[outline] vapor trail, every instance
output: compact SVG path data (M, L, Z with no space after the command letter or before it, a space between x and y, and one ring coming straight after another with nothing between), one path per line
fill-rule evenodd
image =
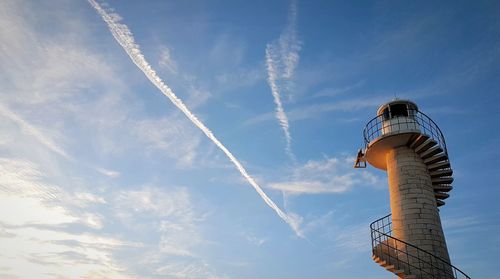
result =
M105 21L110 31L115 39L122 47L131 59L152 83L179 109L186 115L188 119L202 131L229 159L236 167L241 174L256 191L269 207L273 209L279 217L287 223L299 237L304 237L299 229L299 220L293 215L288 215L281 210L265 193L252 177L248 173L242 165L236 158L213 134L186 106L161 79L146 60L141 52L139 45L136 44L132 33L126 25L118 22L122 19L117 13L109 13L105 10L94 0L88 0L91 5Z
M74 160L70 156L49 137L45 135L40 130L18 115L12 111L6 106L0 104L0 114L8 118L17 124L25 134L31 136L44 146L55 153L69 160Z
M284 133L286 142L285 151L290 158L295 161L295 157L292 151L291 145L292 139L289 129L290 129L289 121L282 104L280 91L290 89L288 88L299 60L300 45L297 39L295 28L297 13L297 4L293 0L290 7L290 12L287 26L280 36L278 40L266 45L266 63L268 75L268 83L270 87L276 107L275 115Z
M291 136L289 130L289 123L288 118L285 112L281 101L280 92L279 88L277 84L278 75L274 60L273 55L272 45L267 45L266 50L266 62L268 74L268 81L274 100L276 106L276 110L275 115L285 135L286 145L285 150L288 155L292 158L294 158L291 148Z

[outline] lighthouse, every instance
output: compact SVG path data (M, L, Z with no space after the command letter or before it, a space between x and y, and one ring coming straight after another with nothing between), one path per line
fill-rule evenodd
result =
M372 241L372 256L374 261L400 278L417 278L421 279L436 278L471 278L451 264L438 209L444 205L452 189L453 173L444 136L437 124L419 109L413 101L396 99L380 106L377 111L377 115L367 123L363 132L364 138L364 147L358 151L354 168L364 168L367 164L387 172L388 179L391 214L377 220L370 225Z

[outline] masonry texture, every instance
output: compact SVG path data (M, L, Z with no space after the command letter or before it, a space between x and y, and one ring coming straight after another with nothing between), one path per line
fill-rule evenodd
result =
M435 255L449 262L449 257L439 215L430 175L425 164L419 156L411 149L405 146L401 146L393 149L387 153L386 157L390 196L390 202L392 214L393 230L394 237L398 238Z

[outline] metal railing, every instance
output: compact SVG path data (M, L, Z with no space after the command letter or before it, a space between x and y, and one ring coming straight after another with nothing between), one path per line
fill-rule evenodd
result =
M441 279L460 279L465 278L470 279L470 277L447 261L404 241L398 239L391 236L392 230L392 225L391 214L377 220L370 224L372 244L372 251L374 255L385 261L389 264L394 266L396 270L403 270L406 275L414 275L419 279L428 279L432 278Z
M399 132L411 131L420 133L428 136L437 142L439 146L443 149L446 155L447 151L445 139L440 129L432 119L422 112L415 110L408 110L409 116L398 116L387 119L383 115L379 115L370 120L366 125L363 132L365 145L366 149L372 141L382 136L393 134Z

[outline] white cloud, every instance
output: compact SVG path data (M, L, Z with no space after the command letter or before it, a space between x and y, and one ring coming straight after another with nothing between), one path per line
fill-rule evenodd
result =
M120 172L103 168L101 167L97 167L94 169L100 173L106 176L113 178L119 177L121 174Z
M55 276L86 276L98 272L107 272L117 278L125 278L113 257L113 253L118 247L127 246L136 246L136 244L128 244L119 240L82 232L64 232L65 228L75 225L82 225L89 229L98 230L102 229L104 225L104 218L96 213L91 212L88 207L96 203L102 204L104 200L90 193L81 192L76 194L72 194L57 186L50 184L43 168L35 163L22 160L0 158L0 219L0 245L3 249L0 253L3 260L0 267L8 267L6 274L23 278L49 278Z
M46 14L37 14L31 10L32 3L24 3L13 1L3 1L1 7L4 12L0 20L0 41L2 41L2 50L0 54L0 69L3 74L3 81L0 85L3 92L1 99L11 102L40 105L59 102L63 98L68 98L80 93L82 88L87 88L92 81L99 80L109 83L115 83L111 68L96 55L89 53L87 49L80 46L82 36L78 39L71 36L60 37L55 40L42 36L34 30L41 24L46 24L49 19L50 11L45 11ZM59 29L74 28L72 32L79 34L83 33L80 24L75 18L70 19L60 15L60 21L66 20L73 24L59 25ZM61 30L51 30L56 32Z
M0 159L0 211L5 213L0 216L0 244L4 249L0 253L2 257L8 255L10 260L0 265L11 268L6 274L32 278L37 273L64 276L88 277L92 274L100 278L125 278L132 273L146 274L137 268L126 265L132 259L122 256L118 262L116 254L120 251L141 255L154 254L156 261L141 263L141 267L150 267L149 273L159 269L155 274L177 274L178 278L199 278L195 276L216 278L215 272L197 256L196 248L204 242L198 227L205 216L194 211L189 192L184 188L165 189L152 186L138 189L106 193L107 198L88 192L77 192L73 194L59 187L48 184L43 169L35 164L20 160ZM114 226L119 226L122 233L128 233L129 239L138 239L138 241L128 242L96 234L108 225L111 211L119 218L110 219ZM66 229L72 225L84 225L86 229L74 231ZM96 212L94 206L105 207Z
M207 264L202 262L192 263L184 263L169 263L162 266L156 269L155 273L162 276L168 276L169 278L188 279L213 279L226 278L218 276Z
M90 234L73 234L44 229L29 228L4 229L13 235L6 238L0 237L0 241L2 262L0 267L8 267L7 274L23 278L86 277L90 277L94 274L101 274L101 278L129 278L116 263L112 255L113 250L126 246L132 246L136 244L129 244L110 238L105 238Z
M139 227L143 230L152 230L161 236L158 245L159 253L171 255L184 256L193 256L192 248L199 244L202 240L197 228L197 224L201 217L196 215L192 207L188 191L184 188L166 190L154 187L145 187L139 190L129 191L124 191L118 194L115 203L115 211L117 216L124 222L130 225Z
M0 115L1 115L16 123L22 131L25 134L34 138L41 144L50 150L54 152L67 159L71 159L71 157L67 154L65 150L57 144L55 142L51 137L46 135L46 133L42 133L38 128L28 122L19 115L15 113L5 106L0 103Z
M82 222L88 226L89 227L98 230L103 228L103 217L98 214L90 213L84 213L82 217L81 218L81 222Z
M261 246L268 242L269 241L269 237L266 236L266 237L261 236L253 232L247 231L245 231L241 233L241 236L247 241L252 244L256 246Z
M14 214L4 214L0 220L5 223L12 225L42 224L47 225L58 225L72 223L76 222L78 219L70 214L66 209L60 206L48 206L44 204L38 199L26 197L6 196L0 196L0 212L11 212Z
M158 64L161 68L163 68L167 69L170 73L175 74L177 74L178 70L177 64L171 56L171 52L169 48L163 45L160 49L160 56Z
M155 269L167 263L175 263L183 260L185 265L207 266L195 256L197 245L203 241L196 223L202 218L184 205L190 200L175 191L153 191L151 199L158 207L136 206L137 213L130 213L129 204L120 205L124 214L137 222L127 222L126 218L116 218L117 196L126 193L133 193L134 189L124 190L113 187L122 179L121 172L101 167L101 165L116 167L113 163L120 164L120 156L143 148L145 141L154 149L167 146L168 151L176 151L176 144L188 142L186 150L195 150L200 137L190 131L180 136L165 132L167 137L151 132L157 141L146 141L137 137L129 137L136 127L143 125L152 129L138 114L143 112L141 105L125 85L123 72L117 73L117 64L111 53L101 49L102 41L96 43L88 36L92 26L76 13L72 2L22 2L9 0L0 2L0 40L2 44L0 51L0 91L0 131L3 135L0 141L0 237L0 278L133 278L155 277ZM168 199L170 193L176 193L171 209L161 204L157 198ZM140 263L139 259L149 254L159 255L157 263ZM195 157L196 153L188 151L182 162L190 163ZM160 118L159 124L172 125L164 118ZM142 227L155 228L149 231L137 231ZM53 7L56 3L70 6Z
M186 127L187 121L176 116L154 120L145 120L137 122L133 129L133 133L143 141L147 143L146 147L155 153L159 150L166 156L176 160L179 167L191 167L195 162L197 152L196 152L201 140L201 134L194 130L190 126Z
M138 190L122 191L116 197L114 211L118 218L130 229L135 231L151 242L151 234L159 235L158 239L148 244L141 252L141 265L147 268L152 275L168 276L174 278L219 278L216 273L198 254L198 247L205 242L200 232L200 223L204 220L204 216L195 210L189 193L186 188L173 188L146 186Z
M256 235L246 234L245 236L246 240L253 244L257 246L261 246L267 242L269 240L266 238L262 238L254 236Z
M333 193L340 193L345 192L356 186L374 185L378 182L378 178L373 174L366 172L361 173L353 171L352 164L355 158L347 157L342 158L331 157L319 161L311 160L302 166L298 166L292 169L291 179L286 181L270 183L269 187L276 190L279 190L291 195L310 194Z
M76 204L80 206L80 207L84 207L90 204L105 204L106 200L102 196L98 196L94 194L85 192L79 192L74 195L74 200L77 200Z
M212 94L209 90L198 87L196 87L191 81L190 84L186 90L189 95L188 100L187 98L186 102L191 108L195 108L200 106L207 102L212 96Z
M159 69L166 69L167 73L166 77L173 82L174 86L177 86L187 93L186 103L189 108L194 109L206 103L212 96L211 91L207 89L207 87L198 85L200 82L196 76L189 73L184 72L178 65L178 64L172 56L171 50L172 49L164 45L159 45L159 53L158 63Z

